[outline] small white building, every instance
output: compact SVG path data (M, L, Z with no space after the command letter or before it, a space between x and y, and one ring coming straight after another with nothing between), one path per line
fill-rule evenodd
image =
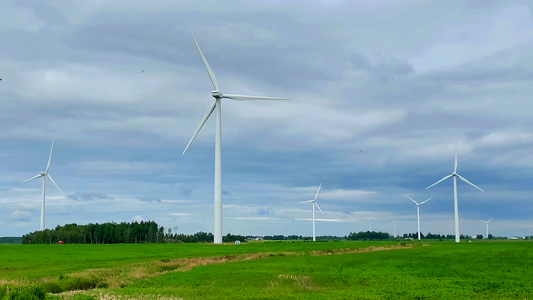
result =
M235 241L236 246L237 245L241 244L241 241Z

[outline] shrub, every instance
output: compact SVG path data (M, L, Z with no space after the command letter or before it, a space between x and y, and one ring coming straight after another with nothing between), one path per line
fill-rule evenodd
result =
M108 288L109 284L104 282L100 282L97 286L97 288Z
M89 278L74 277L66 279L62 282L62 286L63 290L86 290L95 288L98 284L98 280L95 278Z
M46 294L42 286L37 286L35 287L31 287L19 288L11 289L9 294L8 297L9 300L42 300L46 299Z
M47 282L43 284L44 291L50 293L60 293L64 291L57 282Z
M39 300L39 298L37 296L33 295L27 290L12 290L14 291L10 292L8 299L11 300Z
M1 285L0 288L0 299L2 299L6 296L7 292L7 285Z

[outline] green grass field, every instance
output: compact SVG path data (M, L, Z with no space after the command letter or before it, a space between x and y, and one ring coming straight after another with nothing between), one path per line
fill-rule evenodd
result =
M239 245L179 244L107 245L0 245L0 283L13 289L27 287L42 287L43 291L61 293L62 298L86 299L113 298L120 299L267 299L381 299L385 298L416 299L457 299L461 298L496 299L531 299L533 295L533 242L479 242L467 243L433 242L422 245L417 243L384 250L385 247L398 247L398 242L247 243ZM358 250L370 247L374 251ZM74 293L69 290L83 290Z

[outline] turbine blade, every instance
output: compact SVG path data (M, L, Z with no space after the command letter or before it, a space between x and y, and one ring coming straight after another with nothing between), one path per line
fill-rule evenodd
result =
M252 100L290 100L286 98L273 97L255 96L246 95L228 94L223 94L223 98L224 98L241 101Z
M39 178L43 176L44 175L39 174L35 176L26 180L25 180L20 183L23 183Z
M447 179L453 176L451 173L450 175L446 176L440 180L433 184L427 187L426 190L434 186Z
M430 198L420 203L420 205L421 205L431 200L432 199L434 198L432 197L430 197Z
M454 172L457 172L457 168L458 164L457 159L457 143L455 146L455 161L454 168Z
M211 81L215 90L219 90L218 85L218 83L215 75L207 61L201 49L194 36L193 34L192 36L198 50L200 53L207 70Z
M303 201L297 203L299 204L306 203L310 203L315 201L313 200L309 200L307 201Z
M490 218L487 222L488 224L493 218L494 217Z
M59 187L52 178L49 174L44 175L47 176L56 187L61 193L64 197L65 195Z
M315 202L317 198L320 190L321 188L321 182L319 186L319 187L315 195L314 200Z
M49 173L48 172L50 166L52 154L53 150L54 142L53 140L49 156L49 158L46 169L45 173Z
M184 155L196 137L203 126L214 110L216 106L216 101L210 106L209 106L204 115L200 123L192 137L186 147L182 154L182 156Z
M404 194L403 196L404 196L415 203L417 205L418 205L420 204L408 196Z
M472 183L465 178L461 176L458 173L457 175L463 182L467 183L483 192L485 192L484 190Z
M314 203L317 207L324 217L325 217L325 215L323 211L322 211L320 207L316 201L314 201Z

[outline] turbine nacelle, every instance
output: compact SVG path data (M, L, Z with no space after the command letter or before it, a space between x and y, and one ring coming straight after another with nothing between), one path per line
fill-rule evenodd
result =
M218 90L213 90L211 93L212 96L216 99L220 99L224 98L224 97L223 93Z

